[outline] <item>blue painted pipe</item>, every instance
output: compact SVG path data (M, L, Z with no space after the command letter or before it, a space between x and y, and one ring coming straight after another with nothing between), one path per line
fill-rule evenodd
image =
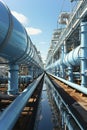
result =
M10 64L9 65L9 72L8 91L9 94L18 93L18 65L23 64L30 65L30 64L34 66L39 68L41 70L43 69L43 65L39 55L38 56L38 52L36 48L33 44L25 29L21 24L11 13L9 9L4 3L0 1L0 56L4 58L5 58L6 63Z
M65 71L64 73L65 66L63 62L64 56L65 55L64 52L64 45L62 45L61 48L61 60L60 64L61 76L63 78L65 78Z
M10 64L10 66L8 76L8 94L17 94L19 92L18 87L18 76L19 66L14 64Z
M84 87L74 83L68 81L59 77L55 76L50 73L47 74L49 74L56 78L57 79L63 82L73 88L86 95L87 95L87 88Z
M42 79L43 75L40 76L40 77L31 84L17 97L4 111L0 117L0 130L12 130L12 129L14 126L19 117L27 102L35 90L41 79ZM9 113L10 111L10 115Z
M84 19L81 24L81 80L82 78L81 82L81 86L86 87L87 87L87 71L86 73L87 69L87 18L84 18ZM86 17L87 17L87 16L86 15Z
M73 129L80 130L78 129L85 130L83 128L76 118L71 111L68 106L64 101L61 96L55 88L51 81L50 80L46 74L46 81L47 81L49 85L48 86L53 98L54 98L54 100L56 104L60 111L61 115L63 118L64 123L67 123L67 125L69 129L69 130L73 130L71 129L75 130ZM55 76L53 77L57 77L57 78L59 77Z
M32 61L33 64L38 65L38 63L40 67L43 68L42 65L42 63L40 59L36 48L33 44L25 29L21 24L11 13L9 9L4 3L0 1L0 56L1 56L7 60L9 61L7 62L18 64L25 64Z
M66 55L63 61L63 63L67 66L78 66L80 63L80 46L78 46L78 47L74 49L67 54Z
M58 69L61 71L59 73L61 74L57 76L64 78L65 76L65 66L69 67L68 68L68 75L69 81L73 82L73 66L79 66L80 64L80 59L81 55L80 51L81 53L80 46L78 46L78 47L74 49L70 52L67 54L66 55L66 51L65 44L62 48L62 55L60 59L51 65L46 68L46 70L49 70L51 68L52 69L57 67L61 69Z
M19 78L19 83L29 83L29 81L32 81L32 76L30 75L21 75L23 76L19 76L18 80ZM7 84L9 79L8 77L0 77L0 84Z
M64 56L64 60L62 61L64 65L69 66L76 66L80 65L80 59L81 55L80 50L81 52L80 47L79 45L78 47L74 49L70 52ZM56 66L60 66L61 62L61 59L60 59L51 65L47 66L46 70L48 70L48 69Z
M30 75L21 75L23 76L19 76L19 83L30 83L28 82L32 80L32 76Z

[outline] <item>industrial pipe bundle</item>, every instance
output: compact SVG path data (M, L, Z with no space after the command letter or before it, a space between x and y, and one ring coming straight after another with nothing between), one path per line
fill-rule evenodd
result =
M81 84L82 91L81 89L82 94L84 90L84 87L87 88L87 16L85 16L81 22L80 27L81 31L80 32L80 37L81 37L78 47L77 45L73 48L71 48L71 50L67 51L67 48L70 49L70 46L68 48L67 42L67 40L65 45L65 42L60 45L61 46L57 49L59 49L62 51L56 50L60 52L59 57L58 55L59 59L58 59L54 62L50 64L47 64L46 67L46 71L54 75L58 76L58 78L65 79L67 84L68 84L68 81L77 84L75 85L80 84L79 86L79 88ZM50 60L51 61L55 60L53 59L52 58L56 57L53 55ZM77 89L76 86L75 88Z
M19 65L23 65L24 64L30 67L31 66L35 68L38 72L37 76L41 74L43 70L43 64L40 56L36 48L33 44L25 29L21 24L11 13L9 9L4 3L0 1L0 57L4 59L2 63L7 64L9 65L8 82L8 93L17 93L18 91L18 77Z

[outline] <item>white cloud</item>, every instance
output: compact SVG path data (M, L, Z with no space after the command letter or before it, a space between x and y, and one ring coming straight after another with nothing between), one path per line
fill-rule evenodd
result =
M39 44L43 45L47 44L47 42L40 42Z
M28 18L22 14L15 11L11 11L11 13L19 20L17 21L21 21L19 22L26 26L28 23Z
M42 33L42 31L40 29L31 27L27 27L26 29L28 34L31 35L36 35Z
M11 11L11 12L18 20L19 22L20 20L20 24L21 22L24 26L28 26L28 18L24 15L15 11ZM30 35L36 35L42 33L42 31L40 29L31 27L26 27L27 33Z

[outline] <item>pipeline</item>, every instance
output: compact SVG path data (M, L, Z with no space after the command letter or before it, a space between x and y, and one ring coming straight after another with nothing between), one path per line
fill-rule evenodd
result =
M0 118L0 129L3 130L8 130L6 129L11 130L13 129L11 128L13 128L21 113L27 102L31 96L38 85L42 79L43 77L43 75L40 76L40 77L31 84L17 97L4 111L1 115ZM11 112L11 114L8 113Z
M80 46L78 46L78 47L74 49L70 52L67 54L66 55L63 60L63 64L67 66L71 65L74 66L78 66L80 63L80 56L81 58L80 53L81 55L80 50ZM60 66L61 63L61 59L58 59L57 61L48 66L47 66L46 70L51 69L49 68L53 69L51 68L58 66L56 67Z
M14 94L18 93L19 89L18 88L18 80L19 66L22 65L26 65L27 67L31 65L32 66L37 70L37 67L39 70L36 76L37 77L41 74L43 73L43 64L40 55L39 55L37 50L35 46L32 42L25 29L21 24L11 13L9 9L6 4L0 1L0 58L1 56L4 60L5 61L1 63L8 64L9 68L8 73L8 94Z
M81 55L80 50L80 46L78 46L78 47L74 49L67 54L66 55L63 61L63 64L67 66L71 65L72 66L76 66L80 65L80 59Z
M66 52L63 52L66 50L61 50L63 54L65 55L64 56L63 58L61 57L54 63L51 64L53 65L49 65L46 67L46 71L51 73L53 71L51 70L57 67L59 69L60 67L61 78L62 78L68 79L66 78L67 76L69 81L74 82L74 73L75 75L77 74L73 72L73 68L76 67L78 67L76 72L80 73L79 74L79 82L81 79L81 87L87 87L87 41L86 43L87 39L87 16L85 16L81 23L81 45L80 45L68 53L69 54L64 54ZM55 71L51 74L54 74L55 76ZM56 64L57 61L58 64ZM68 74L67 72L68 69ZM62 46L64 46L63 44ZM62 57L62 54L61 55ZM58 62L59 61L61 62Z
M48 76L49 75L46 75L46 80L48 84L49 90L49 94L50 92L52 96L61 114L63 120L63 124L62 125L66 124L69 129L70 130L75 130L73 129L80 130L84 130L83 126L81 126L81 125L74 115L73 114L68 106L68 105L61 96L60 94L54 86L52 82L52 80L51 82Z
M83 94L87 95L87 88L83 87L79 85L68 81L59 77L53 75L49 73L48 74L50 75L61 81L66 84L75 89L81 92L81 93L85 93Z
M0 1L0 33L1 31L0 40L0 56L6 59L7 61L8 59L8 63L22 64L29 63L27 62L31 61L37 65L39 62L41 69L42 67L42 65L36 49L32 42L25 29L21 24L11 13L9 9L5 4ZM16 54L15 52L16 50Z

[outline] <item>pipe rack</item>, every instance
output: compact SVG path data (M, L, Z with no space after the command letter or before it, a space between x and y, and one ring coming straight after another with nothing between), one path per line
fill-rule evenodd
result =
M53 63L49 65L46 66L46 71L55 75L55 74L58 75L59 78L62 78L71 82L74 82L75 78L74 77L74 70L72 69L77 69L79 74L79 80L81 80L81 88L83 87L84 90L84 87L87 87L87 20L86 18L87 16L85 16L82 21L80 25L80 30L81 28L80 35L81 38L80 41L81 42L79 46L77 46L73 49L69 51L69 52L65 54L66 48L63 46L65 46L64 42L60 47L61 51L59 59L58 59ZM58 70L61 72L59 72L54 72ZM68 46L66 43L66 47ZM58 73L59 73L61 74L59 75ZM54 69L57 68L59 69ZM76 72L75 74L77 74Z
M41 57L38 52L35 46L32 42L26 31L26 30L22 25L11 13L9 9L6 4L0 1L0 58L1 56L4 60L5 58L4 62L1 63L4 64L8 64L9 67L8 72L8 94L17 94L19 92L18 85L18 80L19 66L22 65L26 65L27 67L31 66L35 68L35 70L32 69L34 71L36 71L35 76L38 77L43 71L43 64L41 58ZM31 74L31 69L30 71ZM33 77L32 78L33 80Z

